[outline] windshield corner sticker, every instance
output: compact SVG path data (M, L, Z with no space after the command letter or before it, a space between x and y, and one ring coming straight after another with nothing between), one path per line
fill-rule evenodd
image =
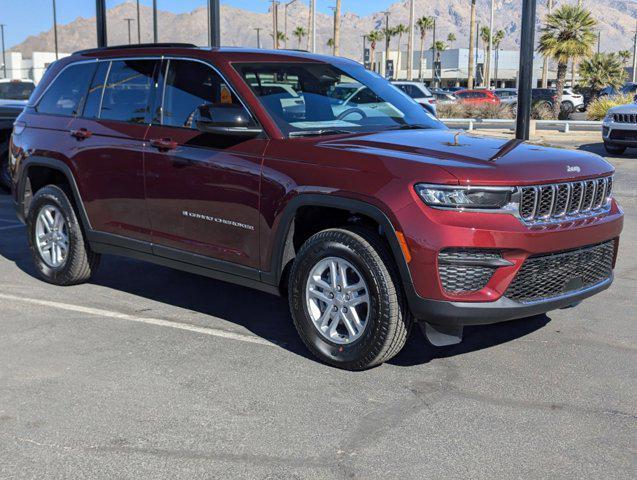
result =
M256 230L254 226L226 219L188 211L184 210L182 212L182 216L190 218L204 220L210 222L218 223L248 230L252 231Z

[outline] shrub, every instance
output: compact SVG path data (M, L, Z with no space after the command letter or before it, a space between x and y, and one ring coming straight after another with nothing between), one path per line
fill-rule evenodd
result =
M460 103L442 104L438 106L437 113L439 118L472 118L495 119L511 119L515 117L514 112L510 105L502 104L489 104L475 105Z
M531 118L535 120L550 120L554 119L554 112L552 106L547 102L536 102L532 107L531 114Z
M602 96L592 101L589 105L587 115L588 120L603 120L610 108L621 105L633 103L633 96L629 94L629 95Z

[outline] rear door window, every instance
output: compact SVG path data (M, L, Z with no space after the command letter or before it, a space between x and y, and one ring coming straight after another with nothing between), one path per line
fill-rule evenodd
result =
M96 66L96 62L91 62L71 65L62 71L53 82L43 95L36 108L39 113L68 116L74 116L81 112L83 106L83 102Z
M149 107L153 86L153 78L156 64L156 60L119 60L112 61L101 102L100 119L107 120L113 120L139 124L149 121Z

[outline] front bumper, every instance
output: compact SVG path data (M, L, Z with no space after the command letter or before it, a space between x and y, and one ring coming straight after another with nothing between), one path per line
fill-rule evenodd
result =
M633 147L637 147L637 124L625 123L620 123L612 121L604 121L602 129L602 133L603 141L607 144L618 146Z
M436 325L454 326L475 325L485 325L543 314L549 311L569 307L606 289L612 284L613 276L591 287L557 297L530 303L521 303L503 297L493 302L462 302L431 300L418 297L411 299L410 303L414 316L420 321L424 321Z

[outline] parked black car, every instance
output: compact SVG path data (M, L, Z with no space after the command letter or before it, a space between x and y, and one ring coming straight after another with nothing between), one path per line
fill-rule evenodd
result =
M13 126L13 123L16 118L22 111L24 107L24 103L20 103L16 102L15 104L7 104L0 106L0 188L6 189L10 189L10 178L8 160L8 146L9 140Z

